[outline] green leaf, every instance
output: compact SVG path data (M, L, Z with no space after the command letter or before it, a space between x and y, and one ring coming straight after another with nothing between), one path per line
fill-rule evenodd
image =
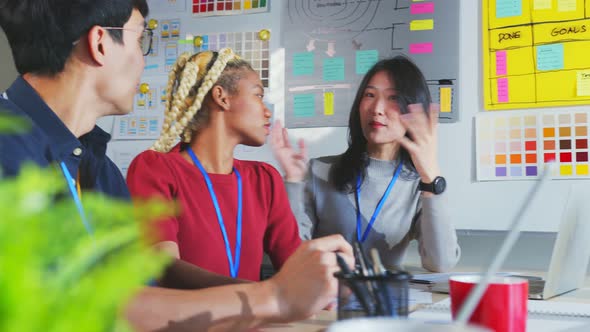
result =
M92 238L86 233L71 197L67 193L63 176L55 169L41 169L29 165L22 169L19 177L11 179L0 179L0 266L0 331L86 331L129 331L128 327L119 317L124 305L134 293L148 281L158 276L170 258L154 251L144 239L144 231L147 222L167 215L174 210L173 206L154 201L132 204L128 202L116 201L97 194L83 193L82 198L85 209L95 231Z
M24 118L0 113L0 133L9 134L14 134L26 132L31 129L31 123Z

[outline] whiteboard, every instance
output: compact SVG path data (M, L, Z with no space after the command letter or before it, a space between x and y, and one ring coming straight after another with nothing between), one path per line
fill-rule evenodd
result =
M459 96L458 81L459 53L459 0L434 0L417 2L409 0L384 1L380 0L321 1L281 0L283 8L283 29L282 42L285 49L285 104L286 124L288 128L334 126L348 126L348 114L360 81L373 64L379 60L402 54L412 59L420 68L426 79L433 100L441 105L439 119L443 122L457 121L459 113L456 100Z

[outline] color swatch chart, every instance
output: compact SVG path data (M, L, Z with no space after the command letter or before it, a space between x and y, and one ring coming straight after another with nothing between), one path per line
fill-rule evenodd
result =
M269 40L262 40L258 37L260 32L227 32L222 33L213 33L205 35L201 35L203 42L200 47L194 47L194 52L209 50L218 50L225 47L231 48L245 60L251 64L253 69L259 73L264 87L269 87L269 66L270 61Z
M590 57L584 56L590 52L590 0L484 0L482 8L484 101L485 108L489 110L530 108L590 104Z
M476 139L477 181L530 179L539 177L544 164L553 161L557 163L552 176L556 178L590 178L589 143L590 111L547 111L543 112L535 111L516 111L512 112L503 112L481 113L476 116Z
M202 16L229 15L246 14L260 12L266 12L268 0L192 0L192 11L193 15Z

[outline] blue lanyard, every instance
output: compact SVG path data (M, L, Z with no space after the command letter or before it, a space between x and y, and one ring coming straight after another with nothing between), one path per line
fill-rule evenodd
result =
M77 207L78 212L81 218L83 224L88 234L92 237L93 235L93 231L92 227L88 221L82 205L80 197L76 189L74 182L75 182L72 176L66 166L63 160L60 165L69 188L71 194ZM8 96L5 91L0 98L4 99L9 100Z
M86 217L81 201L80 197L76 189L73 178L71 174L63 161L59 163L60 165L69 188L69 190L73 198L76 205L83 224L87 232L91 236L93 236L93 230L91 226Z
M236 174L238 187L238 200L236 230L235 263L233 259L229 241L220 208L213 187L211 180L206 171L190 147L187 150L194 163L198 167L204 178L214 206L219 224L223 237L227 256L229 264L231 277L236 278L238 273L240 262L241 245L242 235L242 179L240 174L236 168L233 168L233 172Z
M63 160L60 165L69 188L71 194L77 207L78 212L81 218L83 224L88 234L92 237L93 235L93 230L91 226L86 217L81 201L80 197L76 189L73 178L66 166ZM9 100L7 93L8 92L4 92L0 97L4 99Z
M374 223L382 208L385 201L389 195L397 179L402 168L402 161L400 161L388 186L386 190L380 200L373 214L367 227L361 237L361 216L360 199L361 175L357 176L356 200L357 210L357 240L361 243L365 241L369 233L372 228Z

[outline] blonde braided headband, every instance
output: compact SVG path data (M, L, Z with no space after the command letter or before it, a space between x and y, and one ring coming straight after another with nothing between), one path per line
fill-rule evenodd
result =
M214 55L212 51L201 52L191 56L186 52L180 55L169 75L167 87L167 102L164 122L160 136L150 149L162 152L169 152L177 138L182 135L184 142L190 142L193 133L190 127L189 123L201 108L203 100L222 74L228 62L239 58L229 47L219 50L217 59L207 72L206 68ZM201 77L202 82L194 96L191 92L194 87Z

